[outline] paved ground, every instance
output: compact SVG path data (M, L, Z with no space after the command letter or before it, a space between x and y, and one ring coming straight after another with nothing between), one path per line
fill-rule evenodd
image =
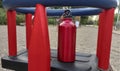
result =
M95 49L96 51L97 34L97 27L83 26L82 27L77 29L77 47L76 51L78 52L85 53L93 53L95 54L96 53ZM114 31L113 36L112 46L111 57L111 63L114 70L115 71L120 71L120 32L116 31ZM0 26L0 57L5 56L3 55L7 55L7 46L8 48L7 43L8 45L7 40L7 27L5 26ZM18 39L17 37L18 41L17 40L18 44L18 50L20 50L24 48L26 46L25 43L26 39L25 41L25 27L23 26L17 26L17 35ZM52 48L56 48L57 46L57 27L55 26L49 26L50 39L51 47ZM2 69L0 66L0 71L11 71L9 70Z

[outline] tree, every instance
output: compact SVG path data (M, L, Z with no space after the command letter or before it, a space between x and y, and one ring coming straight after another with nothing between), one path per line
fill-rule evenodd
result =
M2 6L2 0L0 0L0 9Z
M88 16L81 16L81 22L79 22L83 25L86 25L88 21Z

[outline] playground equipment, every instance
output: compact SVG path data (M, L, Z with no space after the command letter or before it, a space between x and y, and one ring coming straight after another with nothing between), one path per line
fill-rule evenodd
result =
M102 9L98 8L76 8L74 9L70 9L70 10L72 14L72 16L85 16L94 15L98 15L101 11L102 13ZM64 12L64 10L62 9L47 9L47 16L61 16ZM36 8L17 8L16 11L20 13L26 14L29 13L34 15L35 9Z
M110 57L111 39L112 33L112 29L114 14L114 10L117 6L117 1L115 0L107 0L109 1L103 0L58 0L3 0L3 5L5 9L7 9L8 32L8 33L9 55L2 58L2 67L4 68L11 69L17 71L50 71L50 67L51 67L51 71L94 71L101 70L106 71L104 70L109 70L110 63L109 62ZM55 50L51 50L51 58L50 56L50 52L49 37L48 32L47 15L52 16L58 16L63 14L64 10L54 10L50 9L46 11L44 8L48 6L81 6L94 7L98 7L96 8L87 8L71 9L71 11L73 14L73 16L89 15L93 15L100 14L99 21L98 43L97 46L97 53L96 55L88 54L84 54L76 53L76 57L75 62L69 63L61 62L57 60L57 51ZM17 50L16 33L16 11L22 13L26 14L26 31L27 49L17 54ZM35 16L32 25L32 14ZM28 8L31 7L35 7L36 5L36 8Z

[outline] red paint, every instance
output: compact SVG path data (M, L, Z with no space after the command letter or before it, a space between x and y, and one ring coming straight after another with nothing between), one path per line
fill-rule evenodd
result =
M28 71L50 71L50 47L49 40L48 29L48 25L46 20L47 18L46 11L44 6L40 4L38 4L36 5L35 16L34 20L33 24L34 23L31 35L30 46L29 44L28 55Z
M26 14L26 46L28 50L30 39L32 28L32 14Z
M100 20L103 22L100 22L99 27L99 32L98 41L101 42L97 44L99 45L98 48L100 48L99 52L98 53L98 57L99 57L98 62L98 66L100 69L107 70L109 68L110 62L109 64L110 59L110 55L111 45L112 31L113 24L114 18L114 8L107 10L105 10L104 15L106 17L102 17L105 19Z
M17 46L16 33L16 11L12 10L8 10L7 12L7 16L8 30L8 44L9 52L9 56L16 56L17 54Z
M99 60L101 52L101 45L102 41L101 40L102 36L101 36L103 32L102 33L103 30L104 29L99 26L105 27L104 26L105 20L104 22L105 18L105 14L106 15L104 10L101 14L100 12L99 19L99 25L98 30L99 28L98 32L98 36L97 49L97 54L96 54Z
M71 18L65 18L65 20L64 18L62 22L59 26L58 35L58 60L64 62L74 62L75 60L75 54L76 40L76 27L74 23L73 23Z

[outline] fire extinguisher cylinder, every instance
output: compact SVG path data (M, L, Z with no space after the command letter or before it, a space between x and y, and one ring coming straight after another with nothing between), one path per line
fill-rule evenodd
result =
M64 18L60 24L58 28L58 60L64 62L74 62L75 60L75 54L76 40L76 27L74 23L72 22L72 18Z

